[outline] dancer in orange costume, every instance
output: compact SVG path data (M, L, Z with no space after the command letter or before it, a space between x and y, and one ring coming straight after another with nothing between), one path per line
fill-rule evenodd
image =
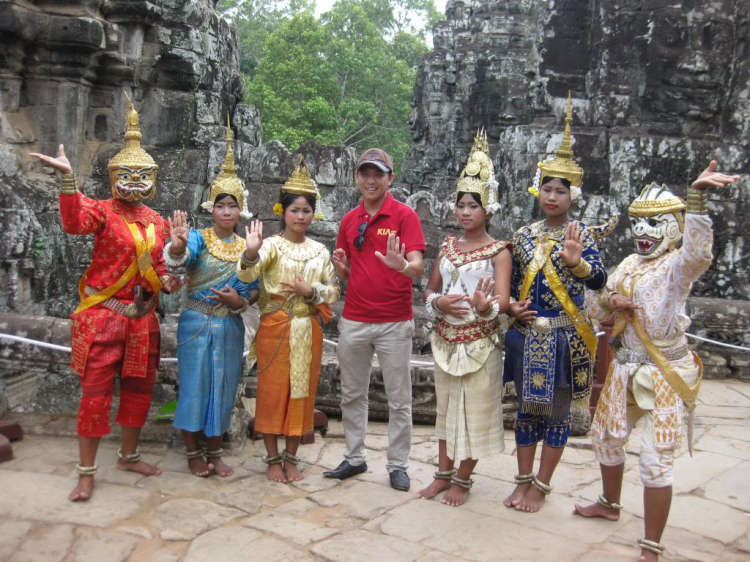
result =
M156 212L144 205L142 201L155 195L158 166L140 144L139 116L128 97L126 145L108 164L113 198L106 200L89 199L78 190L72 167L61 144L56 158L36 153L30 153L62 173L59 201L62 226L68 234L95 235L91 264L79 282L80 303L72 314L72 369L80 376L82 395L78 417L80 463L76 466L80 481L68 497L73 501L85 501L91 498L97 469L96 456L101 437L110 433L109 419L116 375L120 371L120 400L116 422L122 426L122 439L117 468L150 476L162 473L157 467L141 461L137 445L151 402L160 349L160 331L155 309L160 291L171 292L179 287L179 282L168 277L162 254L165 239L169 237L169 226Z

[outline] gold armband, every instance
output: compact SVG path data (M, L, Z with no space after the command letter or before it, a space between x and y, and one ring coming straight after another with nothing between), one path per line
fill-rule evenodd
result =
M78 193L78 190L74 174L62 174L61 179L60 194L74 194Z
M686 212L692 214L704 215L708 214L708 210L706 204L708 194L707 190L694 189L692 187L688 189L687 203L686 206Z
M581 258L576 266L569 268L570 272L575 276L579 278L588 278L590 275L593 268L587 261Z

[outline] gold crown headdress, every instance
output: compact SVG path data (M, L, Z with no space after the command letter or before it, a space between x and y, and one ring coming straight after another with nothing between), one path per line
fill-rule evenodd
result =
M628 210L629 214L638 217L647 217L665 213L672 213L676 218L682 232L684 228L684 219L681 213L686 210L686 204L682 199L673 194L666 185L661 185L654 182L644 187L639 195L631 204Z
M459 178L453 203L457 203L457 197L459 192L479 194L482 205L486 212L492 214L500 209L497 194L498 183L495 178L494 167L490 157L486 131L482 128L477 131L467 163Z
M314 197L316 201L315 205L314 214L315 220L321 220L325 217L319 210L319 202L321 196L317 188L316 182L313 180L305 162L303 153L298 155L298 162L292 174L283 185L281 189L282 194L285 193ZM283 210L281 204L277 203L273 208L274 212L278 215L283 215Z
M544 177L567 179L571 185L571 198L575 200L580 196L584 170L573 160L571 127L573 115L572 108L572 97L569 90L563 138L559 148L555 152L555 156L538 163L533 186L528 189L533 196L539 196L539 188Z
M201 207L205 209L209 212L213 210L215 200L218 195L225 194L232 195L237 201L241 209L241 217L247 220L252 218L253 214L248 209L248 191L246 190L242 181L236 174L236 168L233 150L233 134L231 129L229 113L227 115L227 129L226 133L227 153L223 164L221 173L215 178L211 185L208 200L201 204Z
M117 169L123 166L130 168L154 167L154 182L156 179L156 171L159 169L154 160L141 146L141 134L139 124L139 116L130 99L126 91L125 95L129 108L126 118L126 125L125 140L126 146L111 159L108 164L108 168L110 173L110 180L114 183L114 175ZM148 196L153 197L155 190Z

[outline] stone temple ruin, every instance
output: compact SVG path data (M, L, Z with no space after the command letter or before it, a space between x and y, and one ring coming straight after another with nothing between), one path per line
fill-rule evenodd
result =
M715 157L726 171L750 174L750 3L730 0L557 0L452 0L446 6L447 19L434 28L434 49L420 65L414 90L410 123L414 145L394 194L418 210L425 228L428 271L444 236L457 228L446 204L477 128L486 127L501 185L502 212L493 219L493 233L504 238L538 215L527 192L536 162L560 142L565 97L570 89L574 99L574 152L586 172L579 218L596 224L623 210L647 180L667 183L680 190ZM225 154L223 121L230 112L239 171L250 191L250 208L273 234L281 227L271 208L295 162L289 150L276 140L261 140L261 114L243 102L245 85L238 66L235 31L214 12L216 0L8 0L0 3L0 220L5 238L0 250L0 331L67 346L69 339L69 315L76 299L76 284L88 261L92 240L64 235L59 224L56 175L25 156L33 150L50 154L63 142L85 194L108 197L106 162L122 145L126 90L140 110L144 144L160 165L159 193L151 205L165 216L177 208L188 211L193 225L205 227L211 219L198 210ZM750 202L747 177L737 185L710 197L716 235L715 264L695 289L690 304L694 334L750 347L750 290L746 224ZM77 383L64 354L0 340L0 417L9 409L69 414L77 409ZM332 247L342 215L359 200L353 177L355 150L305 143L300 147L323 194L324 221L314 224L312 235ZM750 379L750 356L699 343L707 377ZM431 369L414 367L415 419L429 422L435 411ZM319 408L334 414L339 398L336 356L328 349L319 392ZM601 246L606 265L613 266L633 249L625 220ZM174 332L180 296L164 298L164 356L175 356ZM174 365L164 364L154 402L174 400L176 376ZM426 314L416 305L415 355L428 350ZM387 415L383 389L376 372L370 391L373 416ZM417 304L427 279L413 287ZM336 326L331 325L327 337L336 339Z

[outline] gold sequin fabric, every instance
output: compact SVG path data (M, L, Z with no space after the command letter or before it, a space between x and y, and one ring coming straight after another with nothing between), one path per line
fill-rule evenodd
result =
M309 393L310 366L312 359L312 318L310 314L310 305L333 304L339 299L340 289L328 251L323 244L310 239L298 244L292 243L278 234L265 240L258 254L258 261L246 270L240 260L237 264L236 272L240 280L248 283L260 277L260 292L259 305L262 316L278 311L279 307L278 300L287 301L282 307L290 316L290 327L291 399L306 398ZM317 291L318 299L313 303L306 303L302 297L287 298L285 283L292 283L298 275Z

